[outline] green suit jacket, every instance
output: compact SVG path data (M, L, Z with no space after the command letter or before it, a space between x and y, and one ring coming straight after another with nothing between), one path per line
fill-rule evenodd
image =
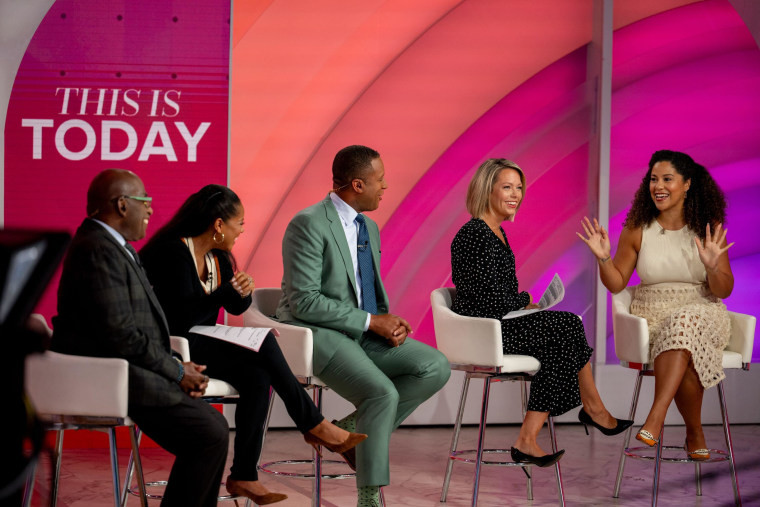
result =
M311 328L314 335L314 374L319 374L339 347L348 339L358 340L362 335L368 313L359 308L353 264L342 224L329 195L324 200L299 212L290 222L283 237L282 252L284 271L282 285L283 295L277 310L277 317L280 321L289 322ZM366 224L370 240L373 262L376 275L375 279L378 314L388 313L388 297L380 277L380 239L378 225L367 216Z

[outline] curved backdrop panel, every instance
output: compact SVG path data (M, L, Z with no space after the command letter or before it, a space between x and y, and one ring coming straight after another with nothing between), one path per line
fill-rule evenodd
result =
M429 291L450 284L449 242L468 216L464 208L465 187L477 166L487 157L513 158L525 171L528 179L526 197L516 222L504 225L518 262L518 279L537 296L556 271L563 278L569 293L561 307L585 316L587 326L592 322L596 265L575 235L580 219L596 210L596 176L589 170L588 143L592 128L586 60L591 31L592 2L433 2L411 9L401 2L374 2L352 11L331 12L329 26L323 31L308 23L314 12L288 17L287 2L272 1L264 8L246 13L246 26L235 25L233 53L231 185L247 202L249 235L237 248L238 260L256 275L258 286L279 286L281 274L280 242L286 224L297 211L323 198L329 189L331 157L345 144L368 144L382 153L390 186L374 218L380 223L383 243L382 270L394 312L409 318L419 340L435 343L429 311ZM610 226L616 242L623 216L654 150L666 147L690 153L713 172L729 198L729 226L738 244L730 251L739 284L727 304L736 310L757 313L751 306L759 276L751 260L758 258L758 239L737 237L758 213L756 200L760 149L751 141L759 136L757 80L760 51L743 21L727 0L701 2L639 2L636 9L616 11L613 67ZM292 42L278 28L284 25L305 35Z

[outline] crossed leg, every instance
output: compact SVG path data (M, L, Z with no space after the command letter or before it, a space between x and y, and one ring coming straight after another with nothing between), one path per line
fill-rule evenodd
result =
M591 370L590 362L586 364L578 373L578 380L581 399L584 409L595 421L599 421L602 426L612 428L616 426L617 421L607 410L596 387ZM513 446L523 452L533 456L542 456L548 454L537 444L537 437L548 417L549 412L527 411L516 442Z
M688 369L694 370L692 365L690 368L691 360L691 355L688 350L680 349L673 349L662 352L654 360L655 386L655 392L653 404L642 428L648 431L657 439L663 427L668 408L681 388ZM690 421L687 426L693 422L693 403L685 398L694 395L693 386L689 382L679 397L684 408L687 412ZM701 411L701 393L698 404ZM679 411L681 411L681 405L678 405ZM695 370L692 375L696 376ZM700 383L697 377L696 382Z
M697 449L702 449L707 447L701 421L701 414L704 389L700 381L692 362L690 361L687 367L674 399L677 407L684 420L686 427L686 432L687 448L692 450Z

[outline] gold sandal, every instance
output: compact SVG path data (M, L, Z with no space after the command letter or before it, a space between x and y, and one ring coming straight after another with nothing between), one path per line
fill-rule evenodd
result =
M684 449L687 453L688 457L693 460L701 461L706 460L710 458L710 454L709 450L704 448L693 450L689 450L687 446L686 440L684 444Z
M637 434L635 438L640 441L646 444L647 446L652 447L656 445L658 441L650 432L642 428Z

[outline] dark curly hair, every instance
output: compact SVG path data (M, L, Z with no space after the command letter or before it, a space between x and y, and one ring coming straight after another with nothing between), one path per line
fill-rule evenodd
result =
M213 184L205 186L186 200L172 218L162 227L158 230L140 251L141 257L150 257L152 250L161 248L160 244L165 241L178 240L182 238L199 236L208 230L218 217L225 221L235 216L240 210L241 202L239 198L232 190L225 186ZM235 269L235 259L228 251L215 249L215 254L225 256Z
M630 228L642 227L652 222L659 214L650 194L650 180L653 167L658 162L670 162L685 181L692 180L684 202L683 212L686 225L702 239L705 235L705 230L708 223L713 227L719 223L725 223L725 213L726 203L724 194L705 167L697 163L688 154L669 150L659 150L654 153L649 162L648 170L641 183L633 199L632 205L622 226Z

